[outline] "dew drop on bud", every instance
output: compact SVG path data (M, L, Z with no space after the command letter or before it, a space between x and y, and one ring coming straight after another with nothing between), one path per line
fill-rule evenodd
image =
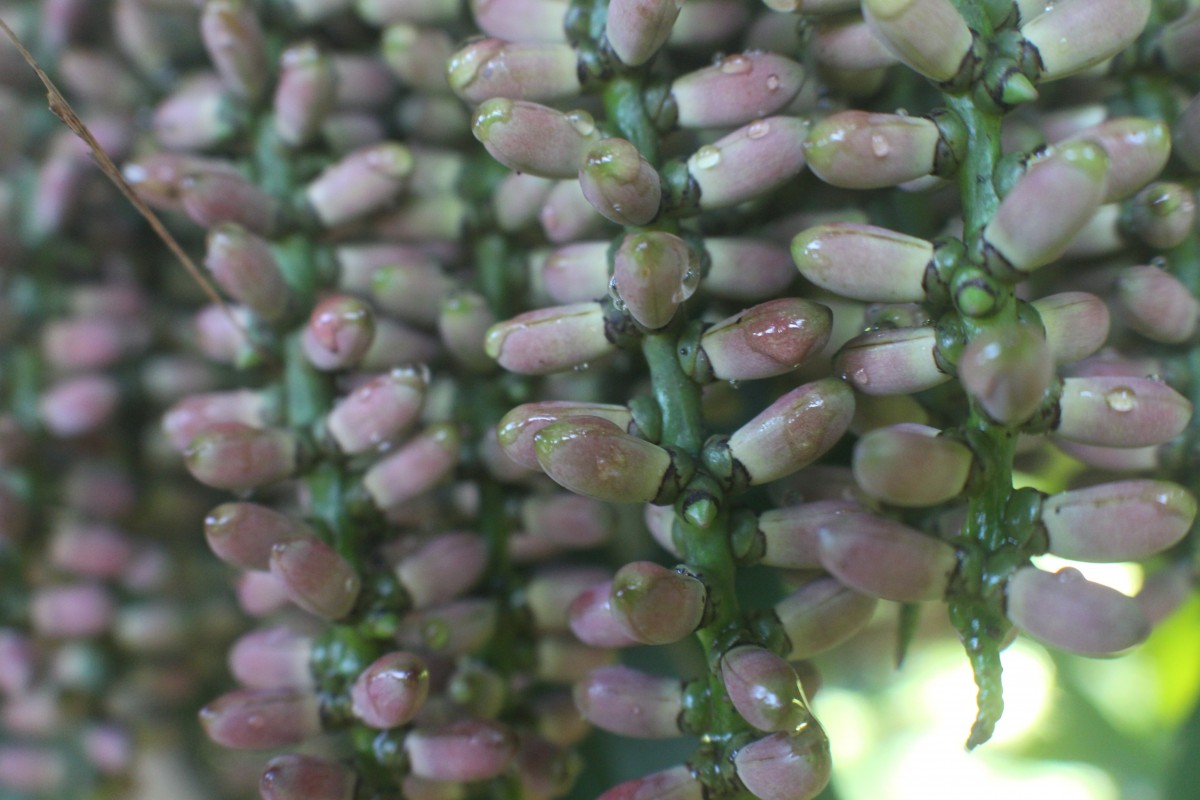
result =
M720 70L724 73L729 74L744 74L750 72L753 67L752 61L740 55L734 55L723 59L720 66Z
M716 167L721 161L721 153L719 149L711 145L704 145L695 153L695 162L698 167L702 169L711 169Z
M777 74L772 74L767 77L766 83L768 90L772 92L776 91L780 88L781 80Z
M1136 395L1133 389L1122 386L1113 389L1106 393L1105 400L1108 407L1114 411L1121 413L1126 413L1132 411L1136 406Z
M764 120L758 120L750 125L746 132L749 139L756 140L765 137L770 131L770 123Z
M891 146L889 142L884 136L876 134L871 137L871 149L873 154L879 158L885 158L891 151Z
M1077 583L1086 580L1081 572L1077 569L1073 567L1064 567L1054 574L1060 583L1065 584Z
M596 128L594 119L588 112L579 110L566 113L566 117L570 124L583 136L589 136L595 132Z

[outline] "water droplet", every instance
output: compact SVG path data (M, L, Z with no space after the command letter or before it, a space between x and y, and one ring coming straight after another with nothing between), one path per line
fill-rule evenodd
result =
M758 120L751 124L747 130L747 138L755 140L765 137L770 131L770 123L764 120Z
M727 57L722 60L719 67L721 71L726 74L745 74L750 72L753 67L753 63L748 59L741 55L733 55Z
M903 117L909 116L909 113L906 108L901 107L895 110L895 115Z
M1152 258L1149 262L1151 266L1161 269L1166 269L1168 266L1168 260L1163 256L1159 255Z
M735 380L729 380L728 383L729 387L734 390L738 390L740 388L739 381Z
M712 145L704 145L696 151L693 157L696 166L701 169L711 169L716 167L721 161L721 151L716 147Z
M589 370L591 366L589 362L584 362L574 366L573 371L577 372L581 372Z
M1082 573L1077 569L1073 567L1064 567L1054 574L1060 583L1078 583L1086 580Z
M580 135L585 136L590 136L595 132L596 128L594 118L587 112L582 110L570 111L565 115L567 119Z
M772 92L777 91L781 85L781 80L778 75L772 74L767 77L766 81L767 89Z
M1111 390L1105 394L1105 401L1109 408L1119 413L1127 413L1133 410L1136 406L1136 394L1132 388L1121 386Z
M851 382L860 387L865 387L870 385L870 376L868 371L864 368L859 368L854 371Z
M883 136L879 134L875 134L871 136L871 149L873 154L879 158L885 158L891 151L891 146L889 141Z

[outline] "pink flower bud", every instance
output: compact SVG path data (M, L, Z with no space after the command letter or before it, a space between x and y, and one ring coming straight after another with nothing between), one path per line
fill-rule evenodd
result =
M117 578L131 563L134 555L133 544L128 534L117 528L101 523L87 523L79 521L62 521L54 526L49 548L49 560L55 567L82 577L107 578Z
M179 181L179 199L185 213L197 224L206 229L212 228L222 223L236 223L256 234L269 237L277 230L281 211L279 202L250 181L240 175L216 171L190 172Z
M356 717L369 727L385 730L407 724L417 714L425 700L429 689L429 672L423 660L411 653L400 651L381 656L358 676L351 691L353 710Z
M571 99L580 93L576 53L568 44L559 42L545 43L517 43L494 39L480 39L469 43L451 57L446 67L451 89L468 103L478 104L495 97L542 102Z
M359 369L366 371L386 371L401 367L412 368L414 364L423 364L437 359L441 354L441 343L436 337L384 316L375 316L374 321L374 335L368 348L357 365Z
M951 377L939 369L935 358L936 334L933 328L908 328L883 329L862 334L847 342L835 359L835 370L859 392L875 395L911 394L931 388L947 381Z
M1193 587L1192 568L1184 562L1166 566L1148 575L1135 599L1148 621L1154 625L1168 618L1190 599Z
M608 337L608 327L602 305L596 301L534 310L496 324L489 329L485 341L486 352L506 369L523 374L539 375L562 371L587 364L614 351L615 347Z
M564 401L542 401L518 406L506 414L500 421L497 429L498 439L506 454L515 462L530 469L540 469L535 447L535 436L543 428L553 423L579 417L598 417L609 421L622 430L626 430L632 422L632 414L627 407L618 405Z
M964 388L982 407L993 420L1006 425L1015 425L1025 421L1039 408L1054 377L1054 361L1042 333L1027 325L1016 325L991 329L972 339L963 350L958 366L959 378Z
M688 766L677 766L622 783L604 792L598 800L701 800L705 795L704 786Z
M364 383L336 402L327 419L328 430L343 451L350 454L358 454L382 447L403 433L417 418L423 406L429 379L420 369L397 368Z
M737 776L750 793L761 800L812 800L825 788L831 776L831 759L828 740L821 726L813 719L797 730L789 733L777 733L750 743L739 749L733 759Z
M1151 0L1067 0L1047 7L1045 11L1021 26L1020 31L1028 45L1034 48L1039 82L1055 80L1084 70L1103 61L1128 47L1140 34L1148 21L1151 7Z
M266 800L352 800L358 778L353 770L338 763L310 756L289 754L275 757L268 762L259 784L260 796Z
M539 737L523 734L520 737L520 746L515 765L516 778L523 796L535 800L542 798L546 800L566 795L572 788L584 763L579 755L566 747L559 747Z
M957 552L951 545L892 520L874 516L865 512L848 512L830 519L820 530L819 554L823 566L844 584L869 595L899 602L916 602L942 599L958 562Z
M622 666L606 666L593 671L574 688L575 703L585 719L600 728L621 735L644 739L674 738L681 735L680 720L683 710L683 687L679 678L655 676Z
M18 744L7 744L0 747L0 785L14 792L51 796L65 790L69 767L62 753L57 750L38 746Z
M1191 493L1174 483L1148 480L1130 480L1104 484L1053 495L1043 502L1040 518L1048 537L1049 551L1064 558L1085 561L1110 562L1145 559L1174 545L1189 531L1197 513L1197 503Z
M86 729L81 736L83 749L89 763L105 775L115 776L127 773L134 759L134 744L130 732L120 725L112 724L97 724Z
M602 502L572 494L556 493L533 495L525 499L520 506L521 524L526 532L568 548L585 548L599 546L610 538L616 527L616 520L611 507Z
M200 721L210 739L223 746L241 750L265 750L298 743L320 732L321 726L318 700L309 690L292 688L271 689L241 689L225 694L200 710Z
M836 17L829 21L823 21L817 26L813 43L814 56L820 64L836 69L857 71L883 68L897 63L897 59L873 31L865 20L852 18L843 20Z
M763 547L760 564L787 569L820 569L821 565L818 552L819 546L819 530L829 520L843 513L862 510L857 503L847 500L834 499L805 503L801 505L772 509L762 512L758 518L758 535Z
M576 599L585 591L609 579L610 573L605 569L597 567L566 567L560 566L547 568L535 573L525 588L525 603L535 629L541 632L558 633L566 632L569 626L569 610Z
M589 144L599 138L594 121L586 111L561 112L543 105L526 101L493 98L480 105L475 114L472 127L474 135L498 161L514 170L552 178L576 178L581 161Z
M234 643L228 655L229 670L237 681L247 688L269 689L286 687L301 688L311 688L316 684L310 668L313 642L311 638L301 635L286 625L252 631L242 636Z
M223 504L212 510L205 519L205 534L210 547L217 556L227 563L247 569L264 570L268 568L272 548L275 544L311 536L312 532L301 522L263 505L240 502Z
M706 612L707 589L700 580L680 570L669 570L651 562L631 562L621 568L613 578L610 602L614 619L634 638L644 644L667 644L683 638L701 626Z
M218 146L237 132L237 113L226 93L226 89L222 81L214 75L205 73L192 78L181 80L176 89L155 108L153 122L154 138L164 147L171 150L205 150Z
M949 82L972 68L974 37L962 16L949 0L863 0L862 7L863 14L872 31L897 58L915 71L934 81Z
M821 287L845 297L874 302L922 302L925 298L925 278L933 257L933 246L929 242L874 226L851 223L831 223L803 231L792 240L791 252L798 269L804 277Z
M1101 656L1122 651L1143 641L1150 632L1150 626L1136 601L1109 587L1086 580L1078 570L1066 567L1055 574L1033 568L1022 568L1010 578L1007 589L1007 616L1018 629L1038 640L1055 647L1082 655Z
M450 296L440 305L441 311L437 323L439 337L449 353L461 364L476 372L487 373L495 370L496 365L487 353L484 344L487 331L498 321L486 298L477 292L463 291Z
M113 596L101 585L86 583L42 587L33 592L30 610L30 621L35 634L50 638L83 638L96 636L107 630L112 622L115 610Z
M1071 441L1087 444L1118 447L1137 447L1163 444L1182 432L1187 425L1192 413L1192 403L1164 383L1155 379L1118 376L1098 376L1094 377L1066 378L1059 404L1060 416L1054 434Z
M610 4L606 21L606 35L617 57L628 66L639 66L649 61L667 40L683 4L683 0L615 0Z
M324 299L314 308L304 332L302 342L305 355L318 370L331 371L352 367L360 361L372 343L374 334L373 316L369 305L360 299L344 295L334 295Z
M1159 267L1146 265L1126 268L1119 273L1115 286L1122 320L1134 330L1155 341L1171 344L1183 343L1192 337L1200 323L1200 304L1177 278Z
M972 468L973 458L971 451L959 441L938 435L938 429L922 425L902 423L872 430L860 438L854 448L853 465L856 481L870 495L886 503L904 507L921 507L937 505L957 497L962 491ZM911 469L912 464L921 464L920 470Z
M61 381L47 389L38 403L39 415L48 432L61 439L87 435L107 424L116 411L120 396L120 391L116 381L106 375L90 374Z
M579 177L582 193L591 205L608 220L626 226L646 225L657 216L661 199L661 182L658 173L631 143L624 139L610 138L595 143L586 152L580 166Z
M1104 198L1109 157L1098 145L1084 141L1056 146L1048 156L1032 164L1001 202L994 215L983 231L988 260L1022 274L1051 262L1058 257L1085 226Z
M42 334L42 352L52 366L64 371L104 369L121 359L140 336L128 326L122 326L116 319L98 318L73 318L46 322Z
M798 470L815 460L838 441L847 428L853 415L854 397L849 387L840 380L829 378L803 385L782 396L762 412L735 432L728 441L729 452L747 474L750 485L768 483Z
M288 596L282 581L273 573L255 570L244 572L238 577L235 588L239 606L248 615L254 617L265 617L287 606Z
M803 143L807 134L808 121L781 115L758 120L729 134L716 142L701 146L687 161L687 169L700 190L700 207L705 210L725 208L768 193L791 180L803 169L805 162Z
M196 315L194 320L197 343L201 352L210 360L227 364L237 364L249 354L253 352L244 332L249 326L251 315L249 309L242 307L223 308L215 304L211 304L201 309Z
M231 222L209 230L205 263L218 285L234 299L268 321L277 320L288 310L290 291L266 240L252 234Z
M1196 218L1196 202L1193 190L1179 183L1154 182L1133 196L1130 218L1130 229L1141 241L1153 248L1166 250L1179 246L1193 229Z
M163 417L162 427L173 447L180 452L184 452L195 438L205 432L226 423L235 423L254 428L263 427L266 423L268 402L262 393L249 390L236 390L188 396L171 407Z
M403 647L426 650L450 656L462 655L479 650L491 639L496 629L498 613L495 601L488 599L461 599L444 605L420 610L406 616L397 634L397 640Z
M382 55L389 68L402 84L415 92L443 93L449 88L446 65L454 52L454 41L445 30L418 27L410 24L396 24L388 27L384 32L382 44Z
M384 62L373 53L338 51L330 54L336 74L336 107L341 110L374 112L381 111L392 99L396 90L396 81Z
M403 740L412 773L416 776L432 780L457 781L481 780L497 776L507 768L516 753L517 741L511 730L497 722L481 720L469 720L447 724L439 728L414 730Z
M584 194L582 185L579 180L566 180L556 182L539 213L539 222L547 240L554 244L564 244L595 236L609 228L609 223ZM595 299L594 295L587 299Z
M363 485L378 508L386 510L396 507L432 488L451 472L458 463L461 441L457 431L451 424L437 424L430 427L409 441L396 452L372 466L363 476Z
M384 142L356 150L325 169L304 191L308 202L324 226L333 227L392 205L399 197L414 169L414 156L405 146L393 142Z
M252 100L262 94L270 74L266 59L266 45L255 9L243 0L209 0L204 6L200 18L201 36L210 59L226 85L239 96Z
M674 487L679 478L674 460L669 452L649 442L627 434L610 421L599 417L584 416L571 418L547 425L534 436L536 457L542 469L556 482L574 492L610 502L654 502Z
M791 732L800 731L812 718L796 671L781 657L767 649L752 645L736 647L725 653L721 660L721 677L730 699L740 715L751 725L759 730Z
M553 180L523 173L509 173L500 183L492 193L492 210L495 216L496 224L501 230L508 232L516 232L535 222L552 189L556 184Z
M1170 128L1161 120L1139 117L1118 117L1102 121L1071 136L1067 141L1090 141L1102 147L1109 156L1106 190L1102 202L1109 203L1126 199L1158 175L1166 164L1171 151Z
M776 376L795 369L811 355L820 351L828 341L833 316L826 306L798 298L781 298L747 309L708 328L700 338L700 347L709 365L713 378L720 380L748 380Z
M403 557L394 569L397 578L408 593L414 608L421 608L446 602L468 591L484 573L488 559L486 542L476 533L458 532L437 535L423 543L419 548Z
M786 248L764 241L753 239L706 237L704 243L711 262L709 271L704 280L704 288L709 293L730 300L751 302L769 299L783 292L794 279L794 268Z
M612 664L615 660L613 651L585 645L572 638L547 635L537 639L535 659L536 664L535 675L537 679L551 684L572 685L582 680L595 669Z
M1045 329L1046 343L1056 364L1072 363L1093 354L1102 347L1108 336L1110 321L1109 309L1100 298L1085 292L1064 292L1035 300L1032 304L1039 314Z
M314 615L330 620L342 619L353 609L361 588L361 580L351 565L327 544L316 538L302 538L275 544L272 548L270 560L270 572L280 579L293 603Z
M563 24L568 5L562 0L471 0L470 5L472 15L478 28L489 36L512 42L563 42L566 37Z
M938 165L941 135L936 124L928 118L852 111L846 111L825 118L812 127L804 144L808 167L825 182L844 188L867 189L893 186L932 174Z
M184 453L188 470L198 481L214 488L238 491L262 486L289 478L297 468L299 443L293 433L280 429L257 429L238 423L218 423L193 439Z
M724 56L711 66L681 76L672 83L670 91L675 104L678 124L685 128L730 127L742 125L782 110L797 96L805 80L805 72L802 66L794 61L774 53L752 51Z
M808 582L775 605L774 610L789 641L787 656L790 660L804 659L836 647L856 634L869 623L878 605L877 598L851 590L832 577L824 577Z
M124 177L134 188L140 198L155 208L173 210L182 209L180 193L183 181L187 176L206 172L237 176L236 167L225 161L171 153L159 152L124 165L122 171Z
M312 42L299 42L287 48L280 57L280 69L273 100L275 132L283 142L293 147L300 147L313 141L320 132L321 127L333 109L336 96L336 76L332 61Z
M571 604L568 612L570 629L583 644L598 648L615 648L626 647L639 643L614 617L611 604L612 582L606 581L580 593Z
M614 284L629 313L637 322L650 329L660 329L670 322L679 306L694 293L699 283L699 265L696 256L683 240L673 234L652 231L625 236L614 257Z

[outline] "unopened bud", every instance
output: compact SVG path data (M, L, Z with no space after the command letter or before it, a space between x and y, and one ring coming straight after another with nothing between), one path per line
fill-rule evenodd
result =
M1064 0L1050 6L1021 27L1020 31L1028 45L1034 49L1039 81L1055 80L1084 70L1103 61L1128 47L1141 33L1150 16L1151 0Z
M280 579L289 597L296 605L317 616L330 620L342 619L351 611L361 589L361 580L351 565L328 545L316 538L306 537L278 543L271 548L270 571Z
M358 676L351 690L354 715L368 727L385 730L403 725L411 721L420 709L428 693L429 683L429 672L423 660L414 654L402 651L387 654L376 660Z
M1086 444L1119 447L1138 447L1163 444L1183 431L1191 417L1192 405L1189 400L1162 382L1154 379L1122 376L1092 376L1065 379L1060 402L1060 416L1054 434L1065 439Z
M684 638L700 627L706 613L707 589L700 580L680 570L670 570L650 562L633 562L622 567L613 578L610 602L614 619L635 639L644 644L667 644Z
M498 161L514 170L551 178L575 178L587 147L600 136L591 115L583 111L562 112L536 103L493 97L478 108L473 121L473 134Z
M1191 493L1174 483L1148 480L1130 480L1099 485L1054 495L1043 501L1040 519L1047 532L1050 552L1064 558L1083 561L1110 562L1145 559L1174 545L1189 531L1197 513L1197 502Z
M822 577L805 584L774 606L774 611L789 642L788 658L793 660L807 658L835 647L861 631L871 619L878 605L877 598L850 589L832 577Z
M876 395L911 394L931 388L949 380L950 376L939 368L935 356L937 335L933 327L883 329L862 334L846 343L835 359L835 370L859 392Z
M523 374L539 375L567 370L584 365L614 351L615 347L606 334L607 328L603 306L596 301L541 309L525 313L492 326L486 335L485 346L487 353L506 369Z
M953 546L895 521L861 512L843 514L830 519L820 531L820 557L825 568L847 586L876 597L899 602L916 602L943 599L958 562L957 552Z
M771 735L743 746L736 753L733 759L737 776L752 795L762 800L813 800L828 785L832 768L829 743L824 731L814 718L795 731Z
M598 417L609 421L622 430L627 430L632 420L632 414L626 406L609 404L581 403L566 401L543 401L518 406L505 415L498 424L498 439L506 454L517 463L530 469L539 469L535 445L535 436L543 428L553 423L577 417Z
M854 447L853 466L856 482L870 495L888 504L906 507L923 507L937 505L955 498L962 492L973 463L971 451L961 442L940 435L937 429L922 425L904 423L875 429L861 437ZM914 463L922 465L920 471L909 468Z
M287 48L280 57L280 71L273 102L275 131L282 141L293 147L299 147L309 143L320 133L321 127L333 109L336 96L336 77L331 60L313 43L303 42Z
M781 298L747 309L718 323L704 331L699 343L712 377L718 380L752 380L780 375L796 368L810 356L820 352L828 340L832 324L832 314L826 306L798 298Z
M699 283L699 265L695 254L680 237L664 232L653 231L628 235L624 238L614 257L614 284L630 315L640 324L652 330L664 327L671 321L680 305L694 293Z
M236 224L228 223L209 230L205 263L218 285L234 299L268 321L275 321L285 313L289 305L289 289L266 240L252 234Z
M1056 364L1067 364L1083 359L1099 350L1107 339L1110 325L1110 315L1106 304L1097 296L1084 292L1065 292L1034 300L1031 305L1037 310L1045 329L1046 344Z
M446 68L451 88L457 95L470 103L481 103L496 97L539 102L550 102L572 98L580 93L577 63L578 57L573 48L565 43L517 43L494 39L480 39L469 43L452 56Z
M495 777L507 768L515 755L517 747L517 738L507 727L496 722L481 720L466 720L431 729L419 728L409 733L403 742L412 773L421 778L444 781L475 781Z
M894 186L934 173L942 143L939 127L929 118L855 111L845 111L825 118L812 127L804 144L808 167L825 182L844 188L867 189Z
M228 661L231 674L245 687L265 689L288 687L302 688L314 686L314 679L309 666L313 645L312 640L285 626L254 630L240 637L229 650Z
M1130 227L1133 233L1146 244L1155 249L1166 250L1176 247L1192 232L1196 218L1196 201L1193 190L1179 183L1155 182L1137 193L1131 202Z
M688 766L678 766L634 779L617 785L603 793L597 800L702 800L706 793L704 786Z
M601 729L625 736L643 739L673 738L682 735L679 725L683 709L683 686L678 678L653 676L624 666L605 666L593 671L573 689L576 706L587 720Z
M582 193L593 207L606 218L615 223L627 226L645 225L657 216L661 199L661 188L659 175L633 144L624 139L610 138L595 143L587 150L579 170L579 177Z
M636 67L645 63L658 51L667 40L683 5L683 0L613 0L609 6L606 22L606 36L618 58L627 65Z
M808 122L794 117L776 116L755 121L731 133L714 143L701 146L687 161L688 172L700 190L700 208L706 210L725 208L768 193L794 178L804 168L805 160L803 143L807 134Z
M430 427L407 442L396 452L373 465L363 476L363 485L378 508L385 510L394 508L432 488L451 472L458 463L461 440L457 431L451 424L437 424Z
M794 61L774 53L753 51L723 56L712 65L677 78L671 85L670 92L675 104L677 124L684 128L730 127L747 124L752 121L781 111L796 97L805 81L804 67Z
M579 494L613 502L663 502L676 491L682 478L671 454L663 448L628 434L612 422L598 417L580 416L553 423L542 428L534 436L536 457L543 470L559 484Z
M200 720L209 738L222 746L242 750L257 750L272 749L297 743L320 732L321 724L317 699L310 690L291 688L273 689L241 689L226 694L204 707L200 712Z
M890 51L910 68L936 82L947 83L970 73L974 66L974 37L962 16L949 0L863 0L862 7L863 15L873 31Z
M200 32L210 60L229 89L240 96L252 100L258 97L265 88L270 75L266 58L266 43L255 9L244 0L207 0L200 17Z
M352 800L357 782L357 775L352 769L335 762L304 755L290 754L273 758L267 764L259 784L260 796L266 800Z
M291 431L280 429L257 429L238 423L222 423L212 427L192 440L185 452L186 467L196 479L211 487L236 491L259 487L290 477L298 466L299 442Z
M1040 406L1054 376L1054 362L1049 348L1041 332L1028 325L1016 325L989 330L971 340L963 350L958 366L959 378L964 388L982 407L993 420L1005 425L1017 425L1028 419Z
M791 245L792 256L801 274L817 285L845 297L873 302L922 302L925 298L925 278L933 258L934 246L927 241L878 227L853 223L832 223L804 230L794 238Z
M392 205L398 200L414 170L414 157L409 149L397 143L383 142L354 151L328 167L305 188L305 197L322 224L327 227L333 227Z
M1081 655L1102 656L1122 651L1143 641L1150 632L1150 626L1135 600L1107 586L1088 581L1077 569L1067 567L1054 574L1030 567L1019 570L1010 578L1007 589L1006 615L1018 629L1046 644Z
M812 718L796 672L788 662L776 654L762 647L746 645L737 647L725 653L721 660L721 676L730 700L740 715L751 725L760 730L770 732L778 731L792 733L800 731Z
M1110 203L1125 199L1144 186L1161 172L1171 152L1170 130L1162 120L1139 117L1119 117L1103 121L1072 136L1068 141L1091 141L1103 148L1109 157L1108 177L1103 203Z
M356 454L366 452L389 443L406 430L415 421L423 406L429 379L418 370L399 368L369 380L336 402L327 419L328 429L344 453Z

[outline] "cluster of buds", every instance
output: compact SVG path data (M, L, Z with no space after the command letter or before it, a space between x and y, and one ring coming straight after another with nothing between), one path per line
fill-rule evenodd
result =
M102 796L197 795L197 755L160 742L167 726L189 725L228 750L275 751L269 760L213 767L222 793L274 800L459 800L487 793L536 800L566 796L584 765L575 750L592 726L633 739L698 738L689 760L620 779L602 798L813 800L834 777L829 741L808 700L822 682L815 659L881 621L880 606L945 607L964 644L981 691L970 747L986 742L1000 713L999 654L1016 630L1059 650L1100 657L1134 648L1186 597L1194 577L1194 346L1200 321L1200 244L1194 174L1200 169L1200 100L1179 95L1200 62L1200 14L1186 3L1146 0L969 3L940 0L694 0L379 0L52 0L5 4L0 14L31 45L138 196L196 256L203 297L172 274L127 209L109 201L85 145L64 130L24 140L19 125L0 135L0 253L6 264L0 285L0 570L19 579L0 588L0 788L59 797L76 774L67 753L82 752ZM1136 597L1042 563L1045 554L1078 562L1145 561L1154 568ZM0 109L15 117L39 96L31 72L0 57ZM704 657L684 676L652 649L639 669L621 664L623 650L698 642ZM1046 492L1015 486L1014 470L1052 454L1071 473ZM192 690L213 685L211 660L184 650L222 652L231 680L200 708ZM1050 110L1040 100L1061 79L1069 96L1107 101ZM211 586L231 574L242 628ZM764 585L750 608L743 568ZM185 724L166 715L195 705Z

